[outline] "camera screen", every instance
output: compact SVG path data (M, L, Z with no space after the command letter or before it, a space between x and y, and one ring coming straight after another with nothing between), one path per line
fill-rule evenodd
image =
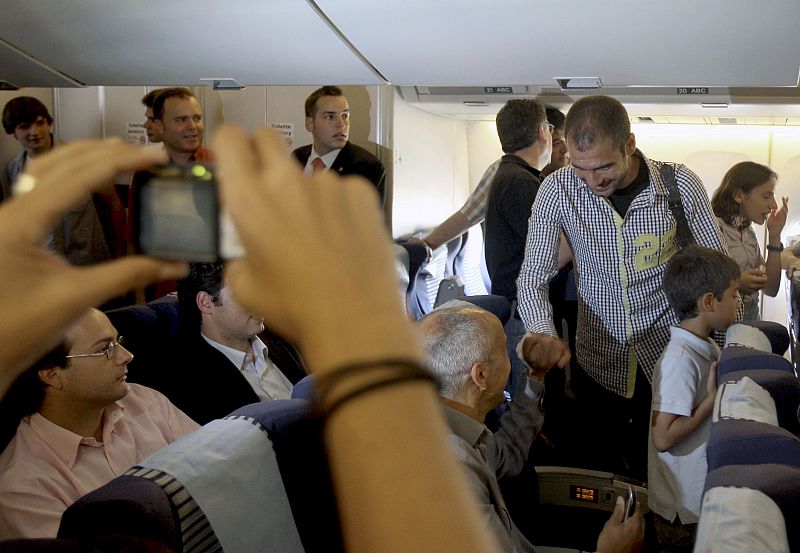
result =
M139 246L144 253L160 257L205 262L216 261L218 256L217 215L216 191L212 182L196 182L188 183L184 180L157 177L150 180L141 190L139 218Z

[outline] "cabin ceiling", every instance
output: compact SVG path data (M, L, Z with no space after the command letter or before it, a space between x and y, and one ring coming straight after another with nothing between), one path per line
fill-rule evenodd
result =
M800 63L800 1L774 0L767 4L745 0L618 0L611 2L544 0L410 0L390 2L368 2L353 0L185 0L124 2L117 0L4 0L0 28L0 80L17 87L44 86L201 84L201 78L231 78L243 85L388 84L404 87L520 86L558 96L554 77L596 77L617 96L637 97L637 87L656 87L671 95L679 87L721 87L742 90L776 90L779 96L796 96ZM676 98L675 103L697 103L697 98ZM459 105L458 93L451 100Z

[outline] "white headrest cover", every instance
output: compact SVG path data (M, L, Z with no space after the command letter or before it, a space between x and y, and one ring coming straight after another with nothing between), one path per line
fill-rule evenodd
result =
M774 553L789 553L785 520L778 506L764 493L755 489L727 487L715 487L706 492L703 501L695 544L694 553L710 553L714 552L739 553L769 552Z
M721 384L718 389L712 421L716 422L722 418L746 419L778 426L776 405L770 393L747 376L736 382L726 382Z

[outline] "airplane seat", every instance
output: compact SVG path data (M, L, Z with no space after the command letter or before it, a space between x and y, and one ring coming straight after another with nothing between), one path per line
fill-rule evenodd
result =
M489 293L492 288L486 284L482 270L482 265L484 261L484 245L482 227L475 225L447 244L448 252L448 259L445 268L445 276L460 276L465 284L466 295L483 295Z
M734 372L760 370L781 370L794 376L794 369L791 363L781 355L763 351L748 346L736 345L730 345L723 348L718 364L717 377L718 382L724 381L727 374Z
M787 553L800 551L800 526L795 523L800 517L800 468L777 464L760 464L757 471L748 465L729 465L708 471L694 551L699 552L725 551L730 553L773 552Z
M106 523L117 532L135 536L155 530L160 537L171 527L178 527L175 552L224 551L231 553L249 553L253 551L279 551L287 553L343 552L341 532L322 436L322 422L312 414L309 402L298 400L275 400L244 406L223 419L215 420L155 453L109 484L87 495L74 505L62 524L63 534L83 532L82 536L105 531ZM153 495L154 501L129 492L131 486ZM134 494L134 503L143 501L141 512L128 503ZM126 511L136 515L125 516ZM171 517L163 518L168 511Z
M445 266L445 275L461 275L465 273L464 260L466 252L466 248L470 232L466 232L461 235L456 237L446 244L446 248L447 254Z
M101 536L119 535L132 536L158 542L175 551L182 551L182 545L179 519L177 507L173 504L160 486L150 480L123 475L92 492L84 496L67 508L62 517L57 538L89 541Z
M725 345L743 345L748 346L779 355L784 355L790 344L790 338L789 333L785 326L775 322L760 320L749 320L747 321L740 321L728 328L725 337Z
M406 291L406 306L408 313L416 319L420 318L431 309L431 303L427 283L428 277L430 273L426 263L427 255L427 250L424 245L405 241L399 241L395 243L407 251L408 262L409 282Z
M741 419L727 419L718 421L712 424L707 450L708 471L729 465L746 465L779 464L800 468L800 439L785 429L766 423Z
M310 401L282 400L292 404L290 408L276 405L276 401L251 404L235 411L230 417L243 416L259 422L266 429L273 447L296 526L306 553L321 552L337 553L344 552L342 534L323 435L323 420L314 415Z
M10 540L0 541L0 553L49 553L53 552L60 553L77 553L86 551L79 542L72 540L50 539L23 539Z
M395 243L392 247L395 258L395 274L398 280L398 284L404 309L408 313L408 303L407 292L411 283L410 276L410 261L408 251L400 245Z
M171 293L151 301L147 305L156 312L159 318L161 331L165 336L170 338L178 336L183 329L178 300L176 293Z
M407 311L416 319L420 319L441 303L445 303L445 299L439 300L440 284L450 279L456 283L454 290L459 290L446 299L458 299L471 302L492 312L502 321L507 321L510 315L510 307L506 309L507 300L496 295L486 294L472 296L463 294L459 287L464 285L458 282L458 275L446 276L449 254L445 255L445 248L437 249L432 259L425 263L427 253L423 245L402 241L396 243L408 252L409 266L409 285L406 295L406 303ZM464 241L460 236L447 244L447 252L455 252L455 256L452 262L452 267L458 267L458 256L464 254L464 249L460 246ZM474 302L471 298L477 298Z
M313 375L307 375L295 384L292 393L291 399L300 399L309 401L313 401L315 398L314 383Z
M457 275L451 275L444 278L440 281L434 304L434 309L451 300L463 298L465 295L465 285L462 278Z
M471 303L492 313L499 319L504 326L508 321L511 316L511 303L503 296L488 294L487 295L465 296L459 299L466 302Z
M796 435L800 436L800 379L784 371L777 370L761 369L762 370L732 372L725 375L726 382L737 382L746 377L750 378L753 382L768 392L775 404L778 425Z
M175 553L176 550L172 549L158 542L146 539L137 539L130 536L113 535L87 540L62 539L58 538L26 539L17 539L0 541L0 553L149 553Z
M773 426L779 426L776 404L769 392L746 376L737 381L726 381L721 383L718 388L714 404L714 410L712 414L712 424L725 419L739 419L750 420L769 424Z
M129 366L128 381L140 384L159 390L163 390L164 379L172 367L172 357L164 354L174 349L174 343L181 331L181 325L177 297L174 293L152 301L143 305L135 305L107 311L106 314L120 335L124 337L124 346L135 356Z

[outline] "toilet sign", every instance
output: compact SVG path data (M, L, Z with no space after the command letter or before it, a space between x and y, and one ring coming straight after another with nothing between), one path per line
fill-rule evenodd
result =
M294 125L293 123L270 122L269 124L270 128L274 129L280 134L287 149L291 149L293 145L294 131L293 133Z
M147 133L142 122L128 122L126 132L126 143L143 146L147 144Z

